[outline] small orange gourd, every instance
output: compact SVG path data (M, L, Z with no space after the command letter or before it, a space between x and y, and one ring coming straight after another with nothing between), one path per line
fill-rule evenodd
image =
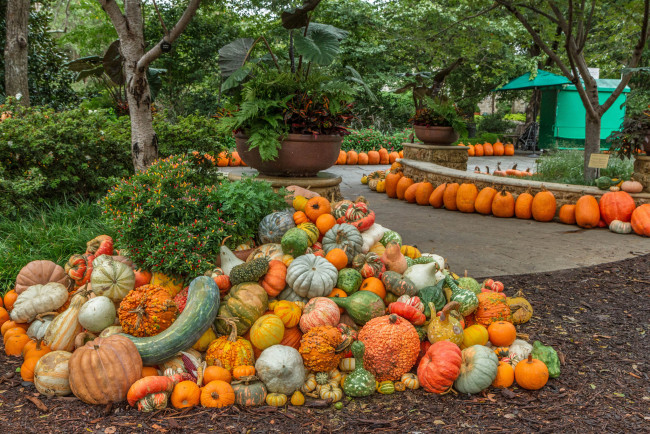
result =
M203 382L206 384L212 381L218 380L223 381L230 383L232 380L232 376L228 370L220 366L215 365L213 366L209 366L205 368L203 375Z
M549 376L548 367L540 360L532 358L532 354L530 354L527 360L524 360L518 363L515 369L515 379L518 385L523 388L529 390L537 390L542 388L547 383Z
M199 404L201 395L201 391L198 385L192 381L182 381L175 385L171 397L171 402L173 407L178 409L189 408L193 407Z
M232 387L226 382L218 380L210 382L202 389L200 397L200 402L203 407L214 408L221 408L233 405L235 401L235 396Z
M600 220L600 211L598 201L592 195L585 195L579 198L575 206L575 218L577 225L583 228L591 228L598 227Z
M515 373L514 369L510 363L501 361L497 368L497 374L493 382L492 381L492 386L496 388L506 388L511 387L514 381Z
M389 198L397 198L397 185L399 181L403 176L401 172L396 173L391 173L387 175L385 179L385 183L386 193Z
M415 203L416 201L416 196L417 188L422 184L420 183L412 183L406 190L404 194L404 200L409 203Z
M575 213L576 205L572 204L564 204L560 209L559 214L559 218L562 223L571 225L576 224L576 218Z

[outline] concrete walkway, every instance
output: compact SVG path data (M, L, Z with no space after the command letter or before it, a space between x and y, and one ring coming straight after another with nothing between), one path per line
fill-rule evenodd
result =
M366 197L377 216L377 222L400 233L406 243L415 244L422 252L434 252L446 258L452 270L460 274L466 269L471 277L481 277L551 271L592 265L619 260L650 253L650 239L634 235L623 235L615 234L606 229L583 230L576 226L515 219L503 219L477 214L467 214L403 202L372 191L360 182L361 174L383 169L387 166L335 166L327 170L342 177L341 191L343 196L352 200L359 196ZM241 168L224 168L228 171L242 172Z

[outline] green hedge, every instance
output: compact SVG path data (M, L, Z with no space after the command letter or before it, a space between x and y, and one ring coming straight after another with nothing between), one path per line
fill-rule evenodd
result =
M0 106L0 111L12 112L12 117L0 123L0 215L16 215L33 206L74 196L86 199L94 199L103 194L121 178L129 176L133 173L130 148L130 119L126 117L117 118L108 110L91 110L80 108L59 112L41 107L25 109L15 106ZM175 123L168 122L162 112L154 116L154 128L158 137L160 157L196 150L215 155L233 145L230 140L224 140L216 131L216 120L198 115L177 118Z
M342 149L346 151L353 150L360 152L367 152L371 150L377 150L383 147L389 151L398 151L402 150L402 143L409 141L409 137L412 133L412 128L407 128L387 134L373 128L369 128L358 130L350 130L351 134L345 136L342 145Z

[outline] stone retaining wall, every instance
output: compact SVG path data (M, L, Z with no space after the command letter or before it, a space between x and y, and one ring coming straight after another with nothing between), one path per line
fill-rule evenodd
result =
M650 193L650 156L643 156L639 155L635 156L634 167L634 171L633 178L644 186L644 192Z
M403 143L403 154L405 159L415 160L424 162L428 162L458 170L466 170L468 158L468 147L462 146L449 146L427 145L420 143Z
M499 190L507 190L515 196L529 190L533 194L545 188L553 193L556 197L558 213L560 207L565 204L574 204L582 195L589 194L599 198L606 192L595 187L543 182L521 179L501 177L467 172L453 169L430 163L403 158L399 160L403 166L404 175L412 178L415 182L426 181L430 182L435 186L445 183L474 183L479 190L489 186ZM650 203L650 193L645 193L632 194L637 205Z

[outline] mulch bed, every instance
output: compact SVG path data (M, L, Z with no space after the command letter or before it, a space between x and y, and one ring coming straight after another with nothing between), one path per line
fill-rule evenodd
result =
M458 431L485 432L511 431L560 432L647 432L650 425L650 389L647 335L650 331L650 254L628 260L591 267L546 273L501 277L509 295L521 288L534 307L533 320L518 328L520 332L555 348L563 357L562 375L537 392L529 392L516 387L509 390L488 389L483 395L465 396L427 394L421 390L347 401L343 410L294 407L279 410L269 407L243 409L232 407L225 410L194 409L184 412L168 409L154 413L139 413L124 403L107 407L89 407L73 397L48 399L39 395L31 383L22 383L18 374L11 375L19 365L17 359L7 357L0 350L0 432L91 432L108 433L142 431L153 432L206 431L233 432L359 432Z

